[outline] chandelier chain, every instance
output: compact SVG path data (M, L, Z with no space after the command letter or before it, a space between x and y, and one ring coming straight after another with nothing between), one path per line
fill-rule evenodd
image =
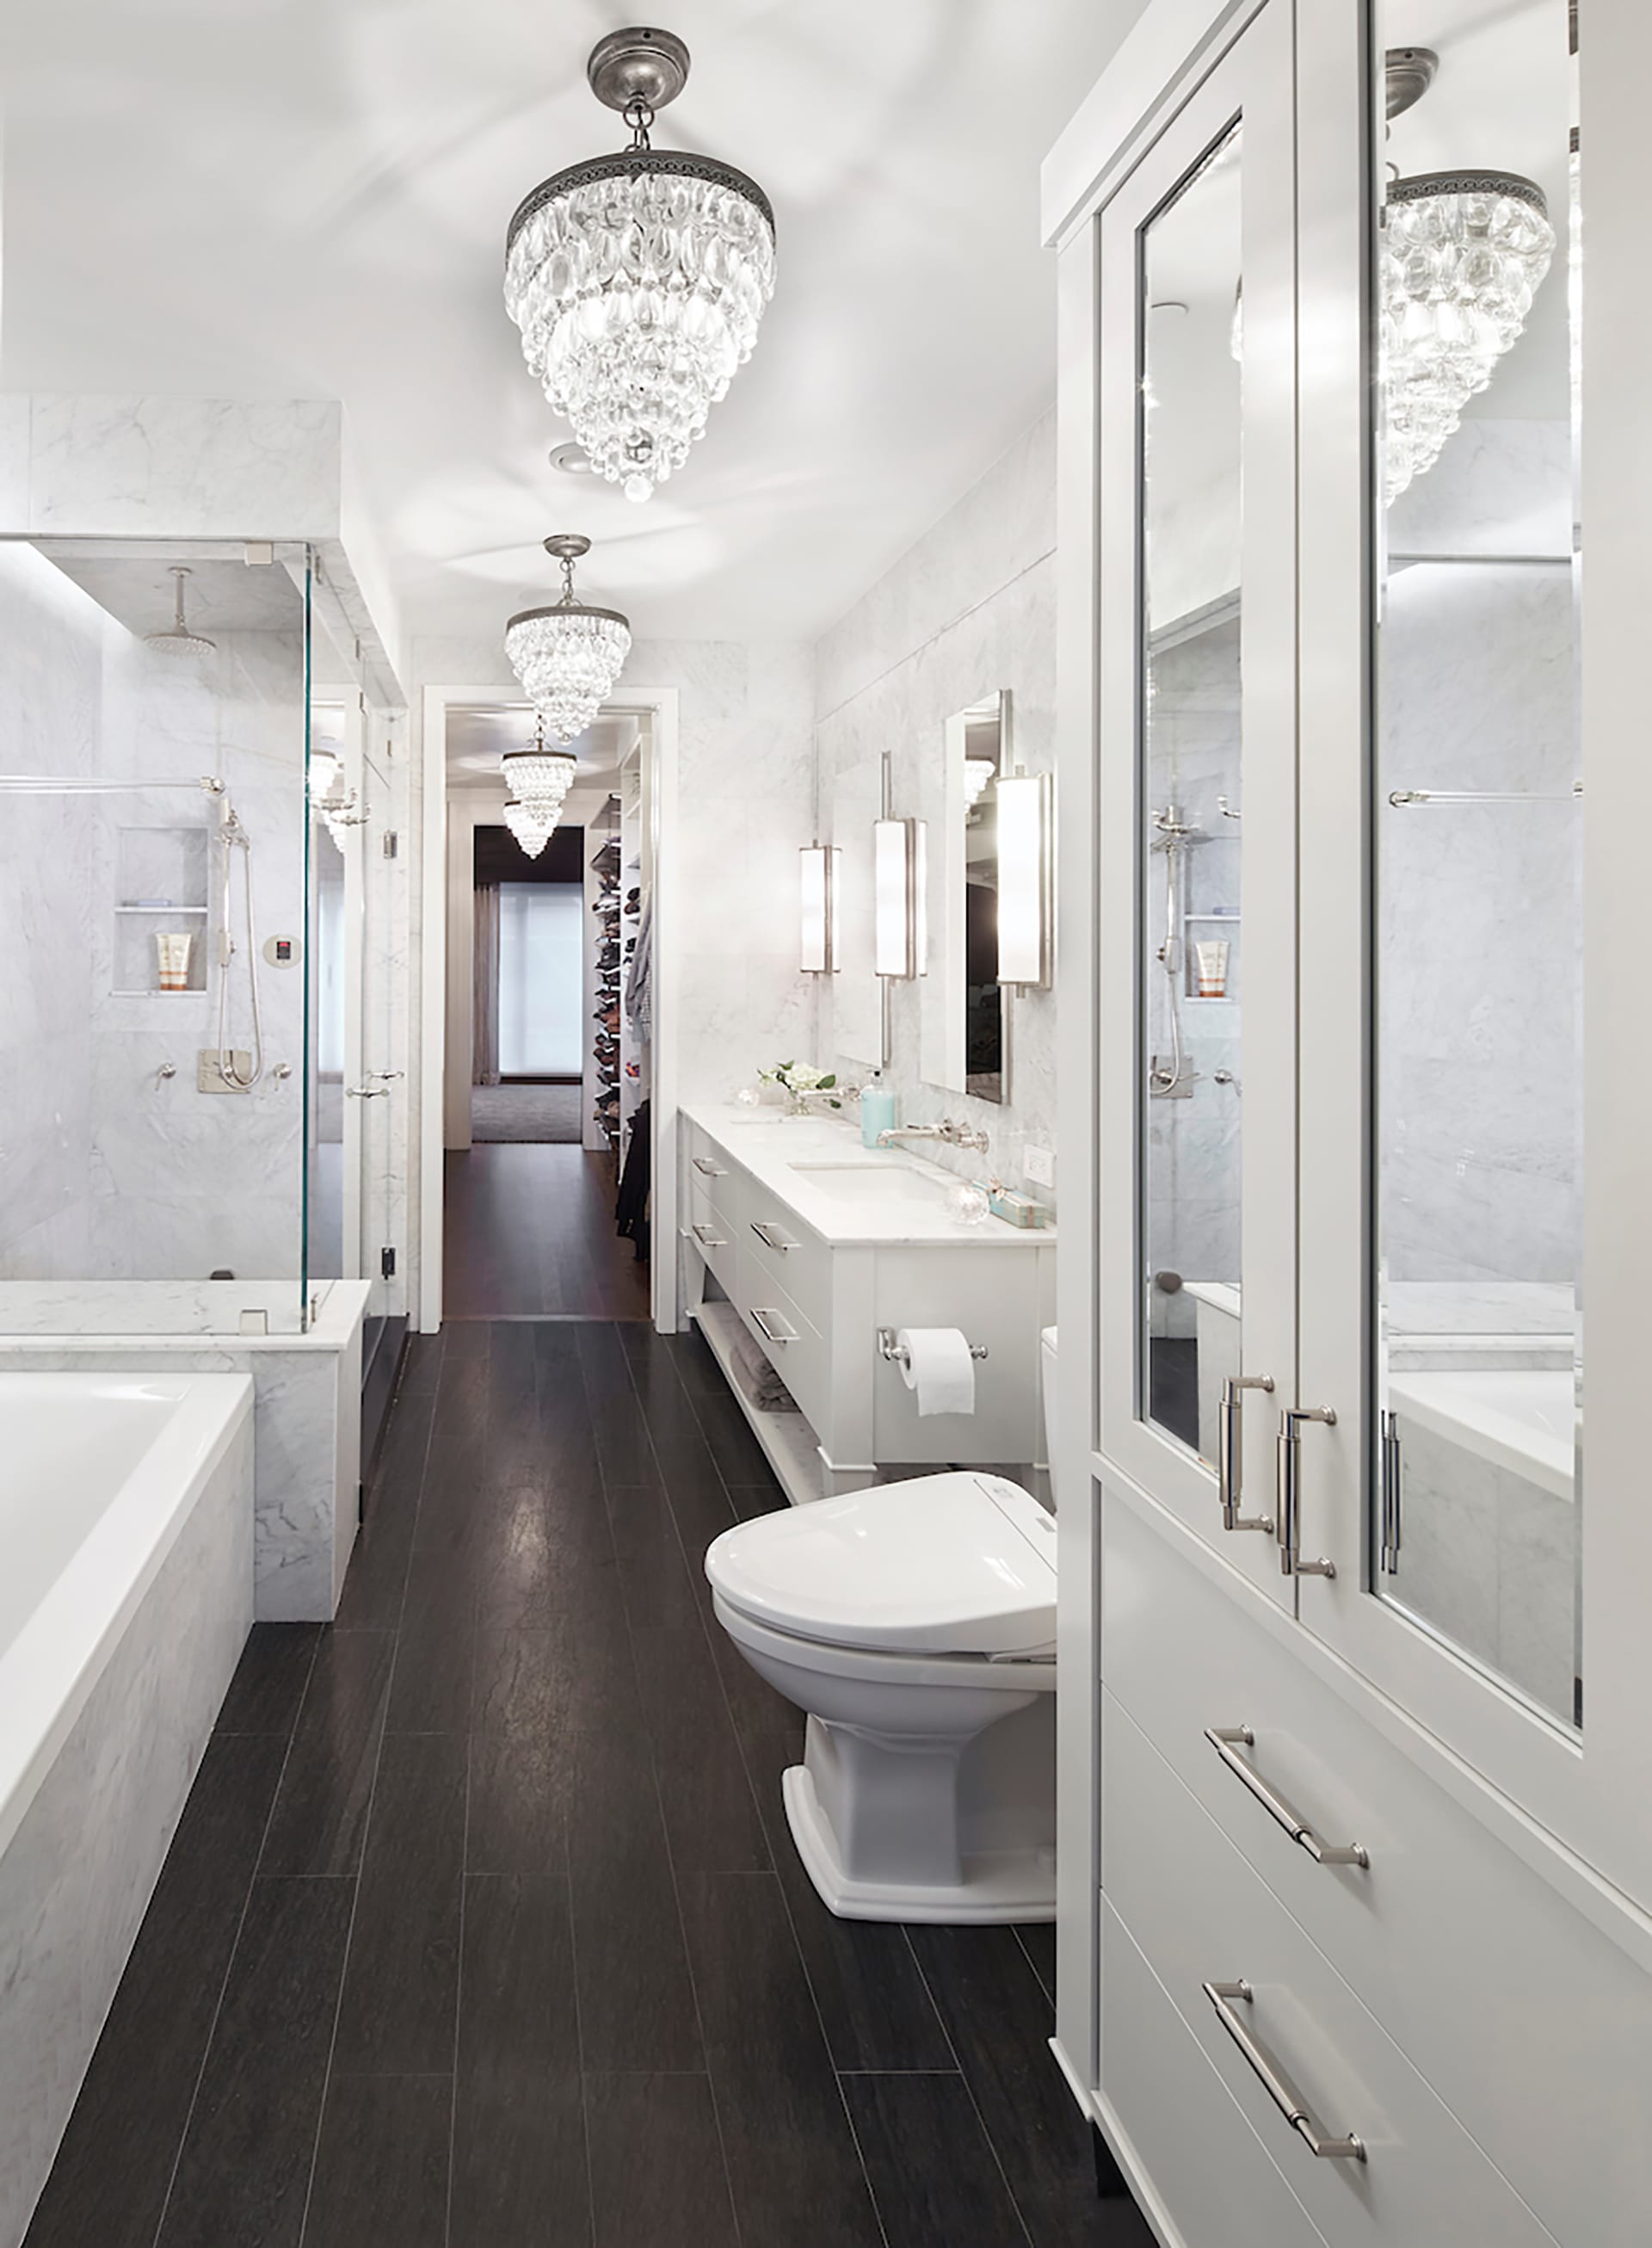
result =
M622 113L623 120L631 129L633 137L631 146L632 151L645 152L652 149L650 129L655 120L656 111L639 93L632 96L627 102Z

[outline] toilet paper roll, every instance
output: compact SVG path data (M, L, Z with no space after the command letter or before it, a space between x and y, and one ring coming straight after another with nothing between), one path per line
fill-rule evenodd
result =
M922 1328L898 1330L897 1346L905 1351L901 1374L907 1388L916 1393L920 1418L939 1414L973 1414L975 1388L974 1365L966 1337L958 1328Z

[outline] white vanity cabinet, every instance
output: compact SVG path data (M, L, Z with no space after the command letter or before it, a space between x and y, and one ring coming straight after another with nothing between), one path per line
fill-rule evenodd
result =
M993 1218L972 1227L950 1217L944 1201L956 1177L899 1149L865 1151L854 1127L836 1121L768 1121L708 1108L683 1112L683 1295L794 1502L864 1486L890 1467L986 1464L1018 1469L1045 1463L1040 1384L1040 1334L1055 1319L1055 1229L1022 1232ZM898 1367L880 1353L880 1332L915 1326L955 1326L986 1353L976 1364L974 1413L922 1415ZM796 1414L757 1411L731 1364L734 1322L738 1320L779 1374L800 1408Z
M1652 1251L1644 1130L1652 1074L1633 998L1644 777L1639 680L1652 456L1642 395L1652 324L1635 193L1652 12L1602 0L1151 0L1044 168L1045 226L1061 271L1062 1121L1065 1169L1062 1354L1058 2058L1169 2248L1270 2240L1628 2248L1652 2238L1652 1800L1646 1743L1652 1675L1640 1276Z

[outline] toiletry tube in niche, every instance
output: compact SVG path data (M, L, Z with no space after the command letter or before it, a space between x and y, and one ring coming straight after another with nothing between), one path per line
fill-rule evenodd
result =
M1226 996L1230 945L1225 941L1198 942L1195 946L1198 997L1219 998Z
M163 991L181 991L188 989L189 963L194 938L189 933L155 933L154 939L158 960L158 988Z

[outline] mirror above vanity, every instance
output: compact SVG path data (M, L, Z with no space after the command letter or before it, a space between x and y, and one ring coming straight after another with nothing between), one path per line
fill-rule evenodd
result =
M930 972L921 989L921 1072L927 1083L998 1104L1007 1098L1008 990L999 982L999 781L1010 770L1009 694L1001 689L955 712L944 724L939 760L929 763L923 797L931 827L929 854Z

